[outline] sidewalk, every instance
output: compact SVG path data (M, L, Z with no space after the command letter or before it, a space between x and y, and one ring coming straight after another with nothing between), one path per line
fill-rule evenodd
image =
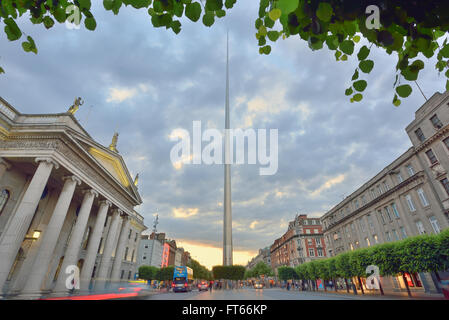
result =
M354 295L351 290L348 294L346 290L340 290L336 292L335 290L329 290L325 291L323 290L313 291L290 290L290 292L299 292L321 295L338 295L352 297L356 297L362 299L377 299L396 300L400 299L402 300L406 299L419 300L445 300L443 294L439 294L419 292L412 292L412 297L408 297L407 292L387 292L383 295L376 291L367 291L366 289L364 294L357 290L357 295ZM286 291L286 289L281 289Z

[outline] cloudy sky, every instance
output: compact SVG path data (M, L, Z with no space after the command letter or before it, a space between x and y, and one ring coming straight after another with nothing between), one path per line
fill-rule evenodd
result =
M185 20L179 36L168 30L153 28L146 10L122 9L117 17L104 10L99 0L93 11L98 23L96 31L69 30L60 24L48 31L42 26L35 26L25 19L20 20L20 27L35 39L39 50L38 55L23 52L19 42L9 42L2 31L0 38L0 64L7 73L0 76L0 95L22 113L58 113L66 111L77 95L83 97L85 103L76 115L82 125L100 143L108 146L115 130L119 132L118 150L127 163L131 174L140 173L139 187L144 203L138 209L150 228L156 209L160 217L159 230L180 243L199 261L209 267L222 263L223 165L172 165L169 152L176 143L168 139L173 129L182 128L192 132L192 121L202 121L203 129L224 127L226 32L229 28L230 44L230 84L231 126L235 128L279 129L278 172L273 176L259 176L259 165L233 165L232 179L234 263L245 264L258 249L269 245L286 231L287 224L298 212L319 217L404 152L411 145L404 129L414 119L414 113L425 101L415 86L413 94L398 108L392 106L395 58L373 47L371 54L377 65L367 78L369 84L363 102L351 104L344 94L356 66L356 56L346 62L337 62L328 48L313 53L305 42L296 37L274 43L270 56L259 55L254 25L258 10L257 1L240 1L210 28ZM418 82L428 98L437 91L444 92L444 76L439 77L430 63Z

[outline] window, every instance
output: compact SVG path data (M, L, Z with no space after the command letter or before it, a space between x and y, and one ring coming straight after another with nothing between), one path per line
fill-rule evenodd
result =
M391 206L394 214L396 218L400 218L400 217L397 207L395 203L392 203Z
M360 208L359 207L359 205L358 200L355 200L354 204L356 209Z
M389 190L389 186L386 181L383 182L384 192L387 192Z
M10 194L8 190L7 189L3 189L0 194L0 215L2 214L3 210L5 207L10 197Z
M390 222L392 221L392 219L390 211L388 207L384 207L384 209Z
M355 228L353 223L351 223L351 228L353 232L355 232Z
M143 256L143 260L146 260L146 256Z
M439 118L438 118L436 114L434 115L430 118L430 120L435 128L438 129L440 129L443 125Z
M310 232L311 234L310 229L306 229L305 232L306 230L306 234L310 234Z
M368 247L372 245L371 244L369 238L366 237L365 240Z
M365 195L362 195L361 197L362 205L364 205L368 202L366 202L366 198Z
M392 231L393 237L394 235L395 240L399 240L399 237L397 232L394 228Z
M364 233L366 232L365 225L362 217L360 220L359 218L359 225L362 232Z
M130 248L126 247L124 256L123 260L127 260L128 252L129 249Z
M449 137L443 140L443 141L447 148L449 149Z
M139 233L138 235L137 231L135 237L134 242L136 242L137 241Z
M309 255L310 257L314 257L315 255L314 249L313 248L309 248Z
M132 234L132 229L130 229L129 232L128 239L130 239Z
M382 193L382 191L379 185L377 185L377 194L380 196Z
M407 169L410 177L414 175L415 174L413 166L410 164L408 166L407 164Z
M426 232L424 228L423 223L420 220L416 221L416 223L417 229L419 234L425 234Z
M381 210L379 208L378 213L379 215L383 224L385 224L386 223L383 215Z
M128 274L128 280L132 278L131 277L132 271L130 270Z
M447 194L449 195L449 180L446 178L443 179L439 181L442 183L442 184Z
M369 214L368 213L367 218L368 224L371 229L374 229L374 227L371 215Z
M306 220L304 220L303 223L304 225L308 225L308 221Z
M396 177L397 176L398 183L404 182L403 181L403 179L401 173L397 173Z
M320 248L318 248L317 251L318 257L323 257L323 250Z
M315 234L318 234L319 233L319 229L314 229Z
M313 243L312 239L308 239L307 241L309 246L313 245Z
M133 249L131 259L130 261L133 262L135 253L135 249L134 251Z
M124 274L124 270L121 271L121 275L120 279L123 279Z
M409 207L409 210L412 212L416 211L416 210L411 197L410 195L406 195L405 198L407 203Z
M373 199L377 198L376 197L376 193L375 195L374 189L372 189L370 190L372 198Z
M321 246L321 239L320 238L316 238L315 241L317 246Z
M429 160L432 165L438 163L438 161L435 155L432 150L433 149L428 149L430 150L426 151L426 154Z
M387 230L386 235L386 237L387 241L391 241L390 231L389 233Z
M400 229L402 236L403 239L407 238L407 234L405 228L401 226Z
M425 141L425 137L421 129L419 127L416 131L415 129L415 133L417 137L420 142L424 142Z
M424 192L422 188L419 188L417 191L418 194L422 204L425 207L429 205L429 204L427 200Z
M440 233L441 231L438 221L435 216L431 216L430 218L429 216L429 220L433 229L436 234Z

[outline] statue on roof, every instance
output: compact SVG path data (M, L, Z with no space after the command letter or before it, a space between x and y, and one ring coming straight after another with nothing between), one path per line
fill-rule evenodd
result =
M134 180L134 184L137 188L138 185L139 173L137 173L135 178Z
M69 108L68 112L72 114L72 115L75 114L75 113L84 102L81 97L77 97L79 98L76 98L73 105Z
M118 150L116 149L117 145L118 137L119 134L116 132L113 137L112 140L111 145L110 143L109 148L110 150L118 153Z

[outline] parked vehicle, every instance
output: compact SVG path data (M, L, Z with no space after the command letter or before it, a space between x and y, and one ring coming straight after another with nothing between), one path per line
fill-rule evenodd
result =
M208 291L208 287L209 287L207 282L205 281L203 281L198 284L198 288L200 292L203 291Z

